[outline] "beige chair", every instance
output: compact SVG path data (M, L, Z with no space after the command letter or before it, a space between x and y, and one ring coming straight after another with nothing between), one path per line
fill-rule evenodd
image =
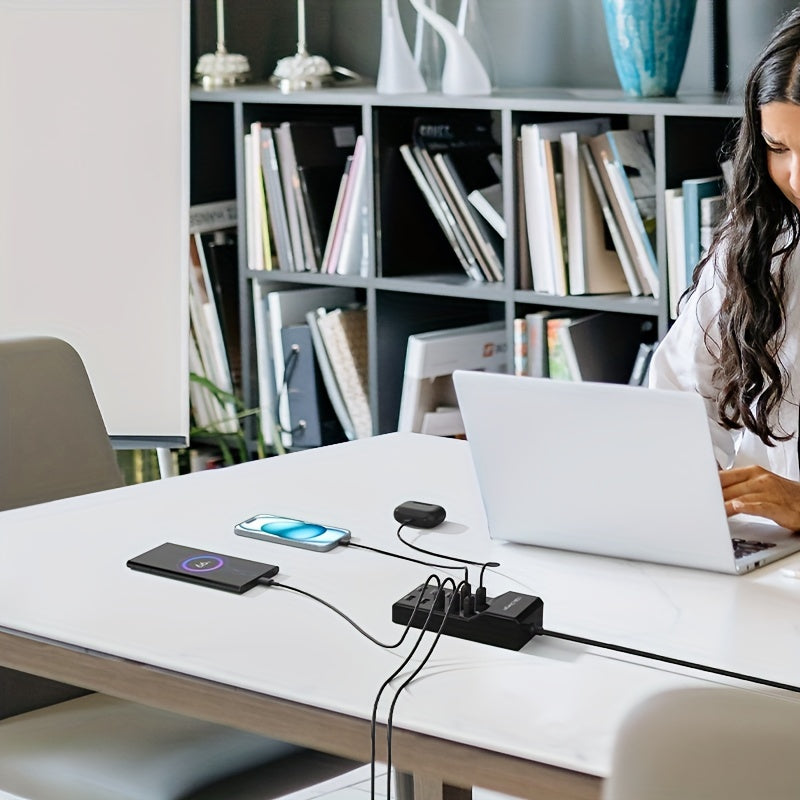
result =
M214 800L239 800L275 797L352 769L356 763L241 731L68 686L3 668L0 684L0 800ZM121 486L123 481L84 366L75 349L57 338L39 337L0 340L0 510L12 508Z
M624 720L614 747L611 773L603 788L603 800L787 800L796 800L800 795L800 769L797 765L800 751L800 698L769 696L762 691L715 686L706 688L675 689L653 696L634 709Z

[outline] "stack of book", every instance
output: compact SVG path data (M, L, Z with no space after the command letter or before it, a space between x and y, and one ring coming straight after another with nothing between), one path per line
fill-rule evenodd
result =
M400 145L400 153L416 184L467 275L475 281L496 282L503 280L503 242L506 226L503 217L500 148L492 135L490 122L482 118L458 121L446 121L429 118L419 118L413 123L412 142Z
M265 440L279 449L304 449L372 435L372 420L369 400L366 323L366 308L358 302L354 289L334 287L301 287L271 283L268 287L258 281L253 281L256 357L260 408ZM269 420L272 424L270 438L267 431Z
M367 174L363 138L352 123L313 121L286 121L273 126L256 120L245 135L247 262L250 269L320 272L366 275L369 261Z
M591 313L564 309L532 312L514 321L514 366L516 374L575 381L590 381L641 384L644 379L643 370L647 366L640 361L652 353L654 329L652 321L631 315L602 312Z
M655 173L651 130L611 130L610 118L598 117L589 119L523 124L520 129L519 143L521 199L524 210L524 223L530 275L520 276L520 285L529 285L534 291L561 296L569 295L623 293L659 296L660 287L654 247L655 225Z
M235 434L241 431L235 398L239 387L241 365L239 323L236 230L236 202L230 201L193 206L190 211L189 282L190 335L189 350L191 412L195 427L209 433Z
M723 164L721 174L683 180L680 185L664 190L670 315L673 319L677 316L680 297L691 284L694 269L710 246L713 235L725 213L723 190L725 184L724 173L729 165Z

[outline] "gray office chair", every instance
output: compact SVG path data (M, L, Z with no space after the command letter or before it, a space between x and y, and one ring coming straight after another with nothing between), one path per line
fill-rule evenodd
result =
M315 783L356 767L356 763L241 731L68 686L7 669L1 669L0 684L0 800L211 800L218 798L233 800L274 797ZM121 486L122 478L84 365L74 348L57 338L39 337L0 340L0 511Z
M634 709L623 722L614 748L611 773L603 788L603 800L753 800L761 798L772 800L795 800L799 796L797 758L800 751L800 702L794 698L780 698L749 690L718 686L706 688L675 689L653 696Z

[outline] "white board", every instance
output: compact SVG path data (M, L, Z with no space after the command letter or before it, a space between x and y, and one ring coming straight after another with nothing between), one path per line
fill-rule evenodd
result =
M0 0L0 115L0 335L47 334L62 337L76 348L86 364L109 433L123 446L164 446L186 442L189 427L187 266L188 260L188 128L189 110L188 0Z

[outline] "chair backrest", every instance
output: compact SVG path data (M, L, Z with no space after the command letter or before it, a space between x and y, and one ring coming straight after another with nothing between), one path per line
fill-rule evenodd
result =
M603 788L603 800L758 800L793 800L799 796L797 755L800 750L800 698L771 696L755 690L717 686L708 688L675 689L653 696L634 709L623 721L614 748L611 773Z
M0 511L121 486L123 481L88 375L79 354L66 342L52 337L0 338Z

